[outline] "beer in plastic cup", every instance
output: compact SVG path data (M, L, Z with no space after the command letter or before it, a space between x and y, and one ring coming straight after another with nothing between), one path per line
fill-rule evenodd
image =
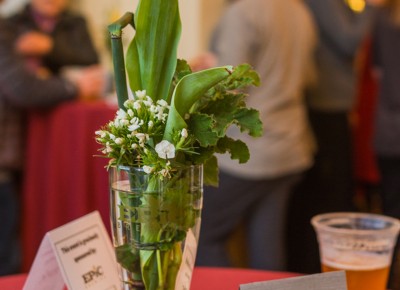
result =
M396 219L382 215L362 213L329 213L314 216L311 222L316 231L319 244L322 272L341 270L345 270L346 274L348 290L385 290L387 284L394 246L395 246L400 227L400 222Z

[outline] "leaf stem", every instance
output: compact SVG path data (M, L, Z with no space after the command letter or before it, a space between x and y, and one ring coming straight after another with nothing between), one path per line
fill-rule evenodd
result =
M134 18L134 13L127 12L119 19L115 22L109 25L108 28L110 34L111 40L112 56L114 67L114 71L118 101L119 108L123 109L124 108L123 104L128 98L127 83L126 79L125 64L123 46L121 37L123 28L130 24L135 29Z

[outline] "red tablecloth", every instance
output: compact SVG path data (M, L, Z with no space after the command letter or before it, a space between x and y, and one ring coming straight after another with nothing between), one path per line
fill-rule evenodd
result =
M195 268L192 279L191 290L238 290L240 285L255 282L264 281L287 278L297 276L299 276L299 274L284 272L275 272L256 270L233 268L216 268L198 267L200 268Z
M243 269L213 268L195 268L193 276L190 290L235 290L239 289L239 285L254 282L281 279L295 276L297 275L292 273L260 271ZM26 274L11 276L4 277L0 277L0 289L5 290L21 290L26 278Z
M93 103L71 102L62 105L50 111L33 112L29 115L25 172L22 199L23 212L22 223L23 271L28 272L45 233L55 228L95 210L99 210L105 225L109 227L108 211L109 207L108 174L104 167L107 163L106 159L93 156L98 154L99 145L94 140L94 132L104 125L114 117L117 108L101 102Z

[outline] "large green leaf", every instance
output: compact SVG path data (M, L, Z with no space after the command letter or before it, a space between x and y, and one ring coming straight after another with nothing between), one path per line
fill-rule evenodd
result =
M187 127L185 116L196 101L208 91L212 87L221 81L225 79L232 73L232 66L227 66L223 67L219 67L205 70L187 75L182 78L177 85L172 96L171 104L163 139L171 140L173 133Z
M181 33L181 25L179 11L178 0L140 0L135 16L136 34L129 47L127 52L126 63L130 86L133 91L146 89L148 95L155 100L160 99L167 99L169 90L176 66L177 56L177 49Z

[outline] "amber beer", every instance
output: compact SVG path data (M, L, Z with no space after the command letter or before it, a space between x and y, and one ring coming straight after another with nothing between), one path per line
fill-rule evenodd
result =
M348 290L384 290L386 289L394 246L400 229L400 220L382 215L363 213L340 212L342 213L327 213L316 216L312 218L311 222L316 231L319 244L322 270L324 272L339 270L344 270L346 274Z
M346 271L347 284L348 290L385 290L386 288L389 272L389 266L383 267L370 267L366 268L365 266L361 267L354 266L350 267L342 266L338 265L332 266L327 263L321 262L322 271L325 272L344 270Z

